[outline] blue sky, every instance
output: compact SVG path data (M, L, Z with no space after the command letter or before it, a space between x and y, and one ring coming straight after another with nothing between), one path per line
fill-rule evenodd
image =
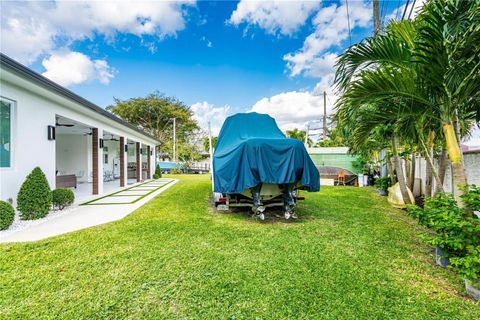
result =
M2 26L1 51L104 108L113 102L113 97L124 99L146 95L156 90L177 98L191 106L201 126L210 120L215 130L220 127L225 116L237 112L255 111L272 114L283 129L301 128L320 119L323 106L322 92L327 91L329 112L336 98L331 87L333 81L335 57L351 43L355 43L372 34L372 9L370 0L348 0L349 20L347 16L347 4L344 0L332 1L220 1L216 2L183 0L175 2L155 1L88 2L84 1L2 2ZM404 0L380 1L381 11L385 20L398 17L397 10L403 11Z

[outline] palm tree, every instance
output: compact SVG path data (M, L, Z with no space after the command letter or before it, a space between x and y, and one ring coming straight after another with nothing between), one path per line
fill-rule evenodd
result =
M480 85L479 76L480 56L476 47L463 39L479 40L479 1L440 0L426 4L415 22L405 21L391 23L384 34L369 38L361 43L351 47L340 57L335 81L339 89L343 94L337 105L337 109L346 104L357 106L368 104L388 108L389 121L401 126L402 122L413 120L415 126L407 126L411 131L409 137L416 136L431 168L435 172L431 150L436 137L443 137L453 169L455 196L460 205L461 185L466 183L461 151L459 145L461 137L468 131L473 121L480 121L479 99ZM434 175L438 186L441 181L437 173Z
M292 130L287 130L286 133L287 137L300 140L300 141L305 142L306 136L306 131L300 130L299 130L296 128ZM308 137L307 143L310 148L313 144L313 141L309 138Z

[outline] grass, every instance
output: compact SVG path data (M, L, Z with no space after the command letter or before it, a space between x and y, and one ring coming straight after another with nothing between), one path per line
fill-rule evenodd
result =
M480 319L480 305L465 296L462 280L452 273L433 265L432 249L418 241L419 227L401 211L389 207L386 200L368 188L324 187L318 194L306 194L307 198L299 207L299 220L288 224L281 220L259 223L244 214L219 214L208 209L209 177L198 176L181 176L181 181L121 221L29 244L0 245L0 318L43 318L106 319L110 318L151 319L165 318L214 319Z

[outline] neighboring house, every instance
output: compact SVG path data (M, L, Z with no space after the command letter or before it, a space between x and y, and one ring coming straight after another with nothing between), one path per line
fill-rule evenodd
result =
M71 187L77 193L83 192L92 195L100 195L112 189L127 186L127 184L151 178L155 164L155 146L161 142L132 125L6 56L1 53L0 58L0 134L0 200L15 199L22 183L34 167L40 167L45 174L52 189L62 186Z

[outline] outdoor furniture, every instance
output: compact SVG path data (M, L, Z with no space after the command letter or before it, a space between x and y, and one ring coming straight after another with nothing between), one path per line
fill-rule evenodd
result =
M76 175L77 181L78 181L83 178L83 177L85 173L83 170L79 170L81 171L78 171Z
M77 188L77 177L73 174L69 174L71 175L57 175L56 178L56 188L69 188L74 187L72 188Z
M113 172L109 170L105 170L104 173L104 182L114 181L114 177Z

